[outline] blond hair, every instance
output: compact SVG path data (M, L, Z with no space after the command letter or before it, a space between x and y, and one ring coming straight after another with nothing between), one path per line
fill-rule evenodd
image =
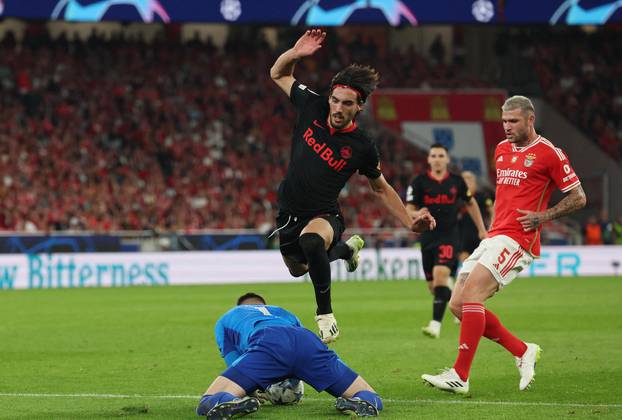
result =
M516 95L507 99L504 103L502 107L502 111L511 111L516 109L520 109L524 113L531 113L535 114L535 109L531 100L524 96Z

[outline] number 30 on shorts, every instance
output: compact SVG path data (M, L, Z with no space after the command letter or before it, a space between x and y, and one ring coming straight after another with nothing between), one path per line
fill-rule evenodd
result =
M442 259L452 259L453 257L453 246L451 245L439 245L439 258Z

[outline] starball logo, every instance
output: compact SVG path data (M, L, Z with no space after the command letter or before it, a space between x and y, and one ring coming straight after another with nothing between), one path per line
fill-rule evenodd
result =
M313 131L310 127L304 132L303 138L306 144L318 155L327 163L329 167L330 167L337 172L339 172L346 166L347 162L344 158L338 159L334 151L324 143L319 143L313 136Z

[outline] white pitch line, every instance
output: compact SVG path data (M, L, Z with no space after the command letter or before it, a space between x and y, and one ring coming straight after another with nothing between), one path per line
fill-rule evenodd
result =
M580 408L622 408L622 404L609 403L598 403L594 404L586 403L539 402L507 401L502 401L450 400L417 399L413 400L393 399L383 398L384 402L400 404L427 404L456 405L487 405L520 406L553 407ZM117 399L142 398L147 399L188 399L199 400L201 396L195 395L152 395L130 394L108 394L86 393L69 393L65 394L55 393L0 393L0 397L25 397L48 398L84 398ZM305 398L305 400L312 401L331 401L331 399L325 398Z

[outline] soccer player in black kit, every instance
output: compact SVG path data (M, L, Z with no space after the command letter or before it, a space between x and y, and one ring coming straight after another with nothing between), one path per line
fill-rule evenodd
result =
M278 190L278 203L277 230L283 259L293 277L299 277L308 272L313 283L317 305L316 319L321 340L326 343L334 341L340 333L332 309L330 292L331 282L330 261L345 259L349 271L354 271L358 264L358 254L364 243L356 234L346 242L340 240L345 227L337 200L339 193L351 176L357 172L367 177L372 189L385 206L403 225L416 232L433 229L436 222L426 209L409 215L399 196L382 175L375 143L356 125L355 118L362 108L367 98L377 86L379 76L373 68L351 64L332 78L328 97L318 95L293 77L294 66L299 59L313 54L321 47L326 35L322 30L307 30L291 48L278 57L270 71L271 78L289 97L297 111L288 171Z
M421 237L422 264L428 287L434 297L433 304L433 318L428 325L422 328L423 335L433 338L440 337L441 324L447 304L451 296L451 291L449 285L449 276L456 266L459 238L457 220L462 200L466 207L467 211L477 227L480 239L486 237L486 230L484 226L478 204L472 197L462 177L447 171L450 160L447 148L441 144L433 144L430 148L428 155L428 162L430 169L427 173L417 176L407 190L406 202L408 211L413 212L426 208L436 220L437 225L434 231L424 232Z

